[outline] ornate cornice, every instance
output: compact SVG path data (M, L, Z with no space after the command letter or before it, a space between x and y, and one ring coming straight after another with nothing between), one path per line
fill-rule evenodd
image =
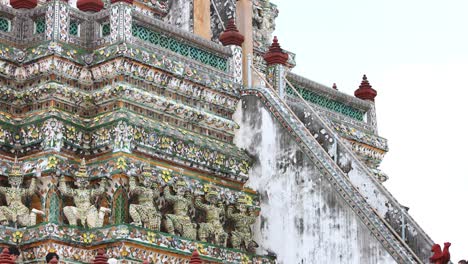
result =
M246 253L233 249L216 246L206 243L185 239L181 237L168 235L168 234L124 224L107 226L90 230L51 223L47 223L24 229L17 229L0 226L0 232L6 235L0 239L0 244L7 245L20 245L25 251L24 258L28 261L43 259L49 248L59 252L61 261L66 260L76 263L86 263L78 260L85 260L87 264L95 257L95 246L106 246L108 256L113 258L124 259L131 262L147 258L151 253L160 252L155 259L158 263L170 261L174 263L185 263L193 250L198 250L202 258L211 262L271 264L275 263L274 258ZM46 246L38 248L39 243ZM79 245L71 248L70 244ZM171 251L168 255L167 250Z
M131 153L140 152L147 155L185 165L191 164L191 166L214 173L222 177L244 182L248 179L246 175L251 165L251 160L244 151L231 144L155 121L149 120L135 113L122 109L90 119L83 119L73 115L52 109L36 113L29 117L14 120L9 114L0 114L0 144L6 152L19 152L23 155L36 150L62 150L83 155L91 155L120 151Z
M143 13L133 11L132 16L138 21L142 22L151 28L156 30L165 32L169 34L185 40L186 42L191 43L195 43L201 47L206 48L213 52L224 57L228 57L232 55L232 53L230 49L212 41L203 38L194 34L181 29L175 26L149 16Z
M195 122L198 126L232 135L238 126L234 121L194 107L175 100L150 93L124 83L120 83L98 90L91 92L85 92L81 90L70 88L65 85L50 83L25 91L17 91L4 87L0 88L0 100L6 105L14 106L19 109L26 108L28 105L37 103L46 100L50 101L55 100L68 103L68 109L79 107L90 113L96 110L99 114L109 112L113 108L109 106L107 111L98 111L98 110L107 108L103 105L112 105L121 101L127 102L136 106L145 108L149 111L166 115L171 116L188 124Z
M293 84L298 83L301 87L315 91L319 93L319 94L351 106L355 108L359 109L365 112L371 110L371 102L364 101L344 93L327 86L308 79L299 75L293 73L289 73L287 77Z
M65 76L73 80L79 80L83 83L92 84L91 78L98 82L110 76L114 76L118 73L145 79L154 83L154 74L160 70L166 71L172 74L174 78L185 79L231 96L238 97L238 90L240 86L233 81L230 75L217 73L197 62L173 56L166 51L151 52L143 49L123 44L110 46L103 48L91 53L54 42L50 42L24 50L0 44L0 58L12 64L1 64L3 69L0 73L9 78L23 80L33 79L42 73L58 72L57 73L65 72ZM87 70L83 73L83 68L99 69L102 73L103 64L108 65L113 62L115 67L111 69L107 68L105 74L93 75ZM125 63L133 68L119 68ZM36 64L43 60L42 67ZM22 71L20 65L24 65ZM114 64L120 62L119 66ZM56 63L61 63L60 67ZM32 72L27 71L30 68Z

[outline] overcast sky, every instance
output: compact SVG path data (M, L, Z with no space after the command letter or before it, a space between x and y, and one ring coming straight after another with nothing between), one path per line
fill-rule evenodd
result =
M276 33L282 47L297 54L297 66L293 71L310 79L331 86L335 81L339 90L351 94L358 88L363 74L367 74L370 83L378 92L376 103L380 135L388 139L390 149L381 167L391 178L384 184L402 204L410 207L410 213L436 243L452 242L451 253L453 263L468 257L468 205L468 154L467 126L468 84L468 1L464 0L395 0L391 1L371 0L272 0L280 9Z

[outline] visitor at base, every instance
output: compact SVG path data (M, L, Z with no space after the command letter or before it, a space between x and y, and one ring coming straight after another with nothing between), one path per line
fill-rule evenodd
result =
M15 246L13 246L9 248L9 250L10 258L16 263L22 263L22 260L21 255L19 249Z
M58 253L57 255L55 252L54 252L50 252L46 255L45 260L46 258L46 263L50 263L51 259L52 260L55 256L58 261L59 259Z

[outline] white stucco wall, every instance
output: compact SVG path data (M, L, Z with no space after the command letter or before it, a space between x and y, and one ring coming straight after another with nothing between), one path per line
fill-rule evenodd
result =
M256 98L250 97L245 99L244 107L240 105L234 117L240 128L236 133L235 142L237 146L244 148L255 157L256 161L251 171L248 186L259 192L261 199L261 214L254 228L255 239L260 246L258 250L258 254L276 253L278 263L396 263L393 259L360 221L354 213L334 190L329 183L303 154L299 148L282 127L281 128Z

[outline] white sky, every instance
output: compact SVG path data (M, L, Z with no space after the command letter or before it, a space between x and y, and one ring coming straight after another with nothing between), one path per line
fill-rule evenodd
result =
M410 213L435 242L442 245L446 241L452 242L451 253L453 263L468 257L468 216L466 212L468 199L467 155L468 145L466 119L468 99L468 0L395 0L391 1L371 0L272 0L279 8L279 16L276 22L276 33L282 47L297 54L297 66L293 71L310 79L330 86L336 81L339 90L351 94L358 88L363 74L367 74L371 85L379 92L376 101L380 135L388 139L390 149L381 167L391 178L384 184L402 204L410 207Z

